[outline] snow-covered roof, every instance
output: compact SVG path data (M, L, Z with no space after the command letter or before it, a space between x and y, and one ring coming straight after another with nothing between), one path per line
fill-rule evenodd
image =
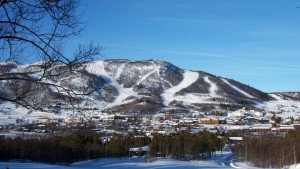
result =
M129 149L130 152L134 152L143 151L150 151L150 147L148 146L144 146L142 147L134 147Z
M249 128L253 130L258 129L262 129L260 130L265 129L271 129L271 127L265 126L257 126Z
M292 126L286 126L282 127L279 127L280 130L292 130L296 129Z
M242 141L244 139L241 137L229 137L229 140Z

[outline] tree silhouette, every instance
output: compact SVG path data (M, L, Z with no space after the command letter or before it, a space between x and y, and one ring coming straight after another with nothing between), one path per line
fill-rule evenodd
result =
M66 56L64 52L64 47L70 39L78 35L84 30L85 26L80 20L81 16L76 12L80 4L80 0L0 0L0 61L7 63L0 69L0 83L7 82L9 86L13 86L23 85L21 90L15 90L16 94L12 96L5 93L0 93L0 101L3 100L17 103L28 108L37 108L34 104L34 100L26 98L37 88L45 88L45 86L52 86L58 91L67 93L71 98L75 95L84 95L84 92L77 93L73 90L48 81L46 80L76 70L78 64L93 60L94 56L98 55L102 48L90 42L88 45L79 45L73 56ZM19 63L23 63L27 61L29 56L36 61L41 61L36 65L40 71L34 75L24 72L13 73L8 70L15 65L10 62Z

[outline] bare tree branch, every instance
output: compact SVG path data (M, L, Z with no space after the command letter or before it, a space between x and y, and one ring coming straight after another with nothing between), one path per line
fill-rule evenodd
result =
M90 43L87 45L79 45L73 56L66 56L62 49L62 44L66 43L68 39L78 35L82 32L85 26L80 20L80 15L78 15L77 10L80 5L80 0L0 0L0 51L2 54L0 57L0 62L5 62L9 61L18 63L25 62L29 55L39 58L40 64L37 65L36 72L0 72L0 85L9 85L15 92L15 96L9 96L0 93L0 100L10 101L28 108L36 108L37 103L33 103L35 99L30 99L33 92L38 89L42 91L45 86L54 88L57 93L68 96L68 100L73 101L78 99L77 96L83 96L95 90L93 89L88 89L88 85L83 91L78 91L55 82L56 79L70 73L75 76L78 65L88 62L93 60L94 56L99 55L102 49L100 46Z

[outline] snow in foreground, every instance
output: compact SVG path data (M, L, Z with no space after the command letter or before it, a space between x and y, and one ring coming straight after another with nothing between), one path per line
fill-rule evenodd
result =
M70 166L65 166L51 165L39 163L0 163L0 168L4 168L8 166L11 169L22 169L27 168L42 169L46 168L69 169L77 169L103 168L126 169L151 168L176 168L178 169L183 168L187 169L191 168L232 168L229 166L223 166L223 165L208 161L191 161L187 162L183 161L179 161L168 159L163 159L159 160L149 163L145 162L144 159L100 159L82 163L77 163Z
M232 162L232 155L231 151L224 151L222 152L216 152L217 155L210 160L204 161L182 161L171 159L156 159L149 163L143 158L134 157L130 158L124 158L120 159L114 158L110 158L94 160L79 162L73 164L69 166L53 165L42 163L31 163L9 162L0 162L0 169L4 168L9 167L9 169L43 169L47 168L52 169L50 168L57 169L90 169L103 168L126 169L140 169L138 168L147 169L161 168L180 169L192 169L201 168L205 169L216 168L227 168L256 169L260 168L252 167L249 163L241 162ZM284 167L286 169L300 169L300 164L296 165Z
M201 168L205 169L216 168L227 168L256 169L260 168L252 167L249 163L241 162L236 163L232 162L232 153L229 151L223 151L222 154L219 151L216 156L211 159L213 160L201 161L180 161L172 159L157 159L149 163L143 158L137 158L139 157L133 158L119 159L115 158L107 159L102 159L86 161L75 163L69 166L53 165L41 163L29 163L7 162L0 162L0 169L4 168L9 167L9 169L43 169L47 168L52 169L50 168L57 169L90 169L103 168L126 169L140 169L138 168L147 169L161 168L178 169L192 169ZM296 165L284 167L286 169L300 169L300 164Z
M146 162L144 158L138 158L118 159L114 158L110 159L103 159L87 161L75 163L69 166L52 165L41 163L27 163L5 162L0 162L0 169L4 168L9 167L9 169L24 169L28 168L37 169L53 168L58 169L82 169L105 168L123 169L154 168L163 168L178 169L185 168L183 169L205 168L205 169L212 168L255 168L243 163L232 163L232 154L229 152L224 152L221 154L223 155L219 154L211 160L205 161L181 161L170 159L158 159L149 163Z

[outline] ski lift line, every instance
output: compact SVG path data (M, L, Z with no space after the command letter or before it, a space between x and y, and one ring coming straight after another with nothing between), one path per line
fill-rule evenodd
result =
M166 70L164 66L159 67L162 69L159 71L160 88L164 91L164 83L163 83L165 75L166 75ZM161 112L164 112L164 109L162 108ZM162 58L162 62L161 62L163 65L163 55ZM163 102L163 98L161 96L161 98Z

